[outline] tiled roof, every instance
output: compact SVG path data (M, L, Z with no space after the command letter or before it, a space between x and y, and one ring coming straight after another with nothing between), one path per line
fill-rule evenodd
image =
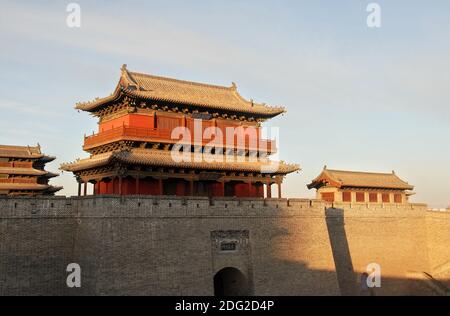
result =
M0 145L0 158L20 158L41 159L47 162L53 161L56 157L48 156L44 155L41 151L40 145L34 146L16 146L4 145Z
M0 190L40 190L38 191L45 190L49 190L53 192L54 192L58 191L62 189L62 187L57 187L49 185L40 184L32 183L0 183Z
M61 164L60 169L66 171L75 172L79 171L93 168L103 166L109 163L113 159L114 152L110 152L91 156L90 158L81 159L77 159L76 161L69 163L65 163Z
M43 175L52 174L53 176L57 176L53 174L46 171L36 169L32 168L21 168L13 167L15 168L9 167L0 167L0 174L8 174L27 175L35 175L39 176Z
M275 163L267 159L255 161L238 161L238 160L218 162L213 160L214 155L203 155L203 158L198 162L191 153L189 161L175 162L171 155L171 151L144 149L134 149L129 151L112 152L93 156L90 158L80 160L70 163L61 165L61 169L68 171L75 172L105 165L113 161L117 161L131 164L144 165L159 167L171 167L191 169L212 170L243 172L262 172L263 169L271 167L271 163ZM267 173L276 174L285 174L300 170L298 165L279 162L277 167Z
M354 187L375 188L394 189L411 190L415 187L400 179L394 172L390 173L376 173L366 172L348 171L324 169L321 174L308 185L308 189L321 187L324 183L328 183L332 186L343 187Z
M59 174L58 173L54 173L49 171L46 171L46 172L43 176L47 178L51 178L59 176Z
M12 157L16 158L27 157L39 158L42 157L42 154L39 146L18 146L0 145L0 157Z
M91 102L77 104L75 108L86 111L94 111L98 108L118 98L122 93L144 99L171 102L184 105L192 105L213 110L225 110L262 116L267 117L272 117L284 112L284 107L271 107L264 104L254 103L243 98L237 91L236 85L233 83L231 87L227 87L193 82L174 79L128 71L124 65L119 83L114 93L110 96L105 98L97 99Z

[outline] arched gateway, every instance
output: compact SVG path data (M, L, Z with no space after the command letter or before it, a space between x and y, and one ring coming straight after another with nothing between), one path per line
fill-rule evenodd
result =
M235 268L231 267L227 267L222 269L215 274L214 279L214 296L243 296L250 295L248 281L245 275L239 270Z

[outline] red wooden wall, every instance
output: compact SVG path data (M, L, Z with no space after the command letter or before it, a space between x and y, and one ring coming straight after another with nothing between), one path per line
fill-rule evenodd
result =
M264 186L260 183L254 183L249 187L249 183L231 182L227 183L228 187L226 191L222 183L218 182L204 182L201 184L194 182L194 189L195 195L222 197L227 192L227 196L246 197L264 197ZM129 177L122 179L121 195L132 195L136 194L145 195L161 195L158 179L148 178L139 180L139 192L136 192L136 179ZM162 194L167 195L186 196L190 195L190 186L188 181L181 179L171 179L167 180L163 180L163 190ZM101 181L95 184L95 194L119 194L119 179L117 178L107 181Z
M152 115L130 114L128 114L118 118L103 122L99 124L99 132L106 131L118 127L125 126L143 128L155 128L154 123L154 116Z

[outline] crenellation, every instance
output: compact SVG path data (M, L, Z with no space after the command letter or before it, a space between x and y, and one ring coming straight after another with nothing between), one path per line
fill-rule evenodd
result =
M305 211L319 212L327 208L345 209L347 213L363 211L386 212L410 212L417 211L421 212L429 211L426 204L377 204L336 202L329 204L319 200L299 199L252 199L218 198L210 199L202 197L201 198L157 196L106 196L67 197L41 197L37 198L21 197L6 197L0 198L0 216L5 217L17 217L46 216L57 217L74 216L78 213L82 216L104 217L109 216L133 216L141 214L141 216L207 216L213 214L230 214L242 216L257 215L297 214L302 215Z

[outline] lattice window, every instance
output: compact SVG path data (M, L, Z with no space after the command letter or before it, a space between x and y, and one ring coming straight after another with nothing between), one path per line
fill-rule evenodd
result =
M356 192L356 202L365 202L365 196L364 192Z
M342 196L343 202L351 202L351 192L349 191L345 192L342 192Z
M397 203L402 203L402 195L400 194L394 194L394 202Z
M321 193L322 200L326 201L327 202L334 202L335 198L334 200L334 192L324 192L326 193Z
M369 202L373 203L377 203L378 201L378 194L376 193L369 193Z

